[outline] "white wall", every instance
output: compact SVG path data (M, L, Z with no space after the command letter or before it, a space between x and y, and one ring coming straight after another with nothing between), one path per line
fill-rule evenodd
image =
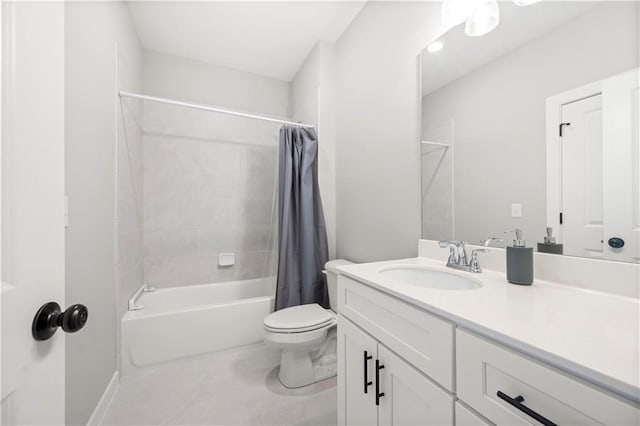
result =
M546 146L545 101L548 97L638 66L638 3L625 2L603 4L469 74L424 97L423 102L423 137L433 139L428 129L436 129L447 123L452 123L454 162L455 238L478 244L482 238L501 235L506 228L522 228L529 245L542 240L546 225ZM522 203L523 218L511 219L510 203ZM432 226L424 236L431 239L441 238L439 231Z
M336 194L335 166L335 49L332 43L320 41L314 47L291 83L291 115L293 120L315 125L318 133L318 172L319 184L326 224L330 259L335 258L336 246Z
M140 67L140 46L125 4L120 2L89 3L71 2L66 4L66 107L66 190L69 197L69 226L67 230L67 281L66 298L69 303L83 303L89 308L89 321L81 332L66 337L66 424L85 424L110 380L116 368L116 329L117 325L115 272L115 180L117 105L116 43L129 61L131 72L128 90L136 90L136 68Z
M145 94L156 96L220 106L235 109L284 117L289 116L289 83L274 79L175 56L145 50L143 58L143 89Z
M337 84L336 180L337 256L357 261L367 261L416 256L416 242L420 235L420 136L418 63L417 56L426 45L442 32L440 21L440 2L368 2L336 44Z

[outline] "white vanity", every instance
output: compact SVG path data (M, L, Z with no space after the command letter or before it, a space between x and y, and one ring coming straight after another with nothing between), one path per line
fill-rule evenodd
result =
M537 279L532 287L507 284L502 271L487 271L477 274L453 271L444 267L445 251L439 259L424 257L341 267L338 282L338 424L345 425L548 424L640 424L639 299L556 284ZM481 285L453 290L421 286L406 276L381 272L391 268L397 270L426 269L459 275ZM498 249L491 256L505 256ZM632 278L637 271L629 264Z

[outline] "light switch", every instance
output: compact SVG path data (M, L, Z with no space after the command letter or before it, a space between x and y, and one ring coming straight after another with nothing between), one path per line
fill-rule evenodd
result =
M511 217L514 218L521 218L522 216L522 205L518 203L519 204L512 204L511 207Z

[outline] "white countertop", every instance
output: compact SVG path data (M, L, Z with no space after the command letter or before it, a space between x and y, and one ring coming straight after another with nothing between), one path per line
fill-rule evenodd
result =
M503 273L488 271L477 274L458 271L444 267L444 261L419 258L349 265L337 267L341 273L454 322L460 326L488 337L598 385L636 401L640 401L640 303L637 299L582 289L536 280L532 286L509 285ZM399 283L379 273L380 269L391 265L421 266L466 276L481 281L484 286L471 290L438 290Z

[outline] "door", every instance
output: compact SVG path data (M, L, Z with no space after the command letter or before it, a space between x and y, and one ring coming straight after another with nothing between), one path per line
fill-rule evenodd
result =
M603 179L604 187L604 255L605 259L635 262L640 262L640 131L639 127L640 113L640 77L638 69L630 71L604 80L603 85L604 161Z
M603 166L602 94L593 96L563 105L561 109L562 146L562 187L561 191L563 220L561 227L561 235L564 246L564 254L584 257L603 258Z
M2 289L1 312L1 424L64 424L65 369L64 335L60 332L44 342L36 342L31 334L32 321L36 311L44 303L52 301L64 305L64 211L64 3L38 3L2 1L0 32L2 51L1 163L2 167L1 206L1 265Z
M377 357L377 342L372 338L340 315L338 319L338 395L338 425L376 425L378 421L377 408L375 404L375 361Z
M379 413L379 425L453 425L454 401L450 395L381 344L378 344L378 355L379 363L385 367L380 370L380 391L385 394L380 398Z

